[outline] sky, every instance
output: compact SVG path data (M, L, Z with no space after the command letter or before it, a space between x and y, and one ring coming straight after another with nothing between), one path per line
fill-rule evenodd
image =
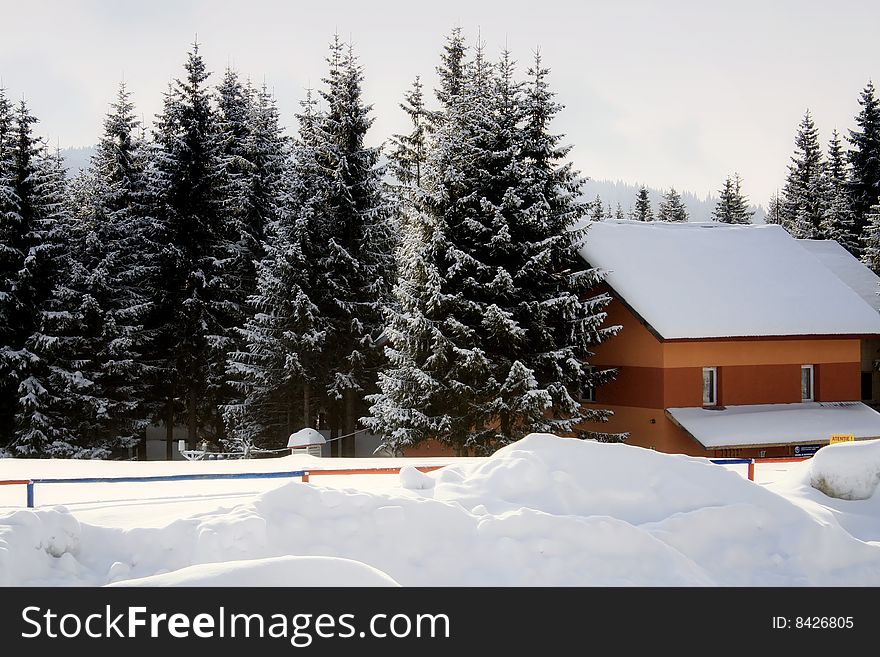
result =
M551 70L550 83L565 107L553 126L574 147L570 156L584 176L690 191L701 196L718 191L727 176L739 171L751 202L764 205L784 181L798 123L809 108L825 145L835 127L845 135L859 109L858 97L869 78L880 83L880 57L876 56L880 3L868 0L715 2L692 0L641 1L480 0L419 3L412 0L338 1L327 3L268 0L152 0L148 2L97 0L3 0L0 30L0 80L13 100L24 96L41 122L37 130L62 148L96 143L103 117L123 78L148 125L159 111L170 80L181 74L187 51L196 37L215 83L227 65L275 91L284 123L292 129L306 88L320 85L329 41L335 32L352 43L365 70L365 99L373 104L375 120L368 139L374 146L407 128L407 118L397 105L417 74L433 88L444 36L459 25L471 45L481 40L492 57L507 46L524 74L537 48Z

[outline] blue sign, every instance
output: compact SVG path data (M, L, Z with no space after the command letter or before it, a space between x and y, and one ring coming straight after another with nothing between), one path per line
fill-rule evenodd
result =
M796 445L794 448L794 456L813 456L823 445Z

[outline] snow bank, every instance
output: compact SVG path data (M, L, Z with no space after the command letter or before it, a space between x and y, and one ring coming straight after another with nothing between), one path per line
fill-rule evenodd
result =
M880 546L857 540L835 523L827 522L781 496L703 459L664 454L631 446L531 435L482 461L449 466L428 474L405 468L400 477L403 487L384 494L291 482L263 494L252 503L180 519L162 527L110 528L79 522L65 508L28 511L0 517L0 585L102 585L110 582L152 584L217 582L226 585L257 581L282 584L303 578L310 567L295 557L347 560L336 574L332 565L315 567L315 577L330 585L372 577L407 586L876 586L880 585Z
M811 486L830 497L846 500L865 500L873 496L880 482L880 439L829 445L819 450L811 460L810 481Z
M189 586L222 587L230 586L259 587L287 586L292 587L333 587L337 586L378 587L400 586L385 574L365 564L353 560L325 557L307 557L281 556L283 557L194 565L169 573L122 581L108 586L172 586L176 587Z

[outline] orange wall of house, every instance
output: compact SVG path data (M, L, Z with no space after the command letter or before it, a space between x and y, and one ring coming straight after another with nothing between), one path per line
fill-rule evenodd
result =
M800 365L815 364L816 398L820 401L851 401L860 399L860 374L861 340L849 338L700 340L662 342L615 296L608 308L608 325L620 324L624 327L614 338L597 347L593 362L599 366L617 367L617 378L597 390L597 400L601 404L648 408L702 406L702 367L718 367L719 403L725 405L772 403L795 403L800 401Z
M776 338L756 338L754 339L673 341L662 343L665 367L693 367L739 365L810 364L826 363L859 362L861 355L860 339L832 338L800 339Z
M590 430L614 433L629 433L626 444L653 449L670 453L681 453L698 456L705 456L710 454L666 417L663 409L639 408L624 406L600 405L615 413L607 423L588 423L582 426Z
M595 357L590 361L599 366L607 365L616 366L663 367L663 349L661 343L624 305L618 298L614 297L607 307L607 315L605 326L621 325L622 329L617 335L595 349Z
M861 367L859 362L845 362L841 363L825 363L816 366L817 388L818 401L850 401L859 400L861 395L860 382Z

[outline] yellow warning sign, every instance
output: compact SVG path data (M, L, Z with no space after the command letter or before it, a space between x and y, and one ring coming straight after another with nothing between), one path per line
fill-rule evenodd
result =
M833 444L837 443L854 441L854 434L831 434L829 444Z

